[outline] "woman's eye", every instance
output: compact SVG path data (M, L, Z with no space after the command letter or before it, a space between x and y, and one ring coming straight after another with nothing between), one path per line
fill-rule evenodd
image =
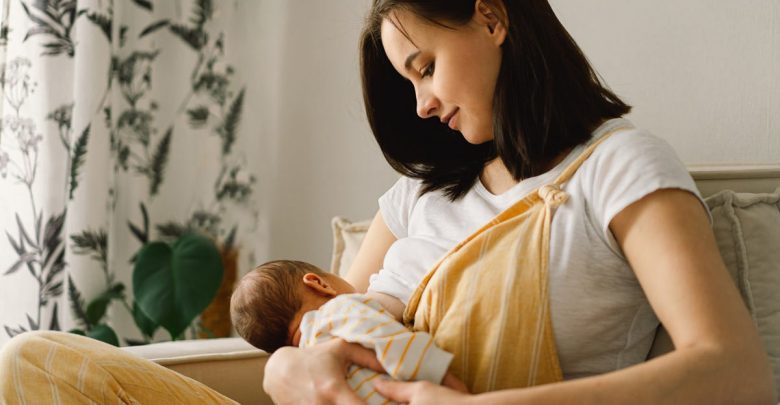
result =
M433 76L432 75L434 71L434 63L430 63L432 64L427 65L425 69L423 71L421 75L421 77L425 78L425 77L429 76Z

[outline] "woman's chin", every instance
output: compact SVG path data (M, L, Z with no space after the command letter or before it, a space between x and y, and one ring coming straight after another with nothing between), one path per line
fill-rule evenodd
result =
M461 132L461 134L468 143L475 145L479 145L493 140L493 135L486 135L481 133L477 133Z

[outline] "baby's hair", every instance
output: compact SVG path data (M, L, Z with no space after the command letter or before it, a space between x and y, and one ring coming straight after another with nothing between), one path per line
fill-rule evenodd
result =
M324 271L308 263L289 260L277 260L260 265L241 279L233 293L230 305L231 318L238 334L252 345L265 351L271 353L283 346L289 345L289 326L296 313L303 306L300 294L303 276L308 273L327 275Z

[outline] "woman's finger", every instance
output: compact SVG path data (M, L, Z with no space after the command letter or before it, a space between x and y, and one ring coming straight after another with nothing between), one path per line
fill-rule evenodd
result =
M368 349L356 343L348 343L340 339L339 340L343 343L340 348L341 349L345 359L351 364L355 364L362 367L371 369L379 373L387 373L376 357L376 352Z
M355 394L346 382L345 374L346 368L343 349L340 343L333 341L303 349L288 347L284 347L276 351L269 359L266 365L263 383L263 388L277 405L308 405L312 404L347 405L366 405L363 401Z
M386 398L396 402L407 403L411 401L413 395L414 385L418 383L393 381L388 379L380 378L374 379L374 386L377 392Z

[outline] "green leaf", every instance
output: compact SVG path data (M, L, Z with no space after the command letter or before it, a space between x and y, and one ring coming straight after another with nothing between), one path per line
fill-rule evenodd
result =
M201 29L207 21L211 19L214 11L214 8L211 0L197 0L195 7L195 15L191 18L191 22L195 24Z
M47 27L51 29L52 31L57 32L50 24L50 23L36 16L32 13L31 12L28 7L24 1L20 1L21 4L25 12L30 20L40 27Z
M146 245L138 254L133 273L133 291L138 305L149 318L167 330L172 337L180 336L196 316L202 312L211 302L221 284L223 269L220 255L216 246L212 240L197 234L185 234L171 246L161 242L153 242Z
M56 302L55 301L53 308L51 320L49 327L49 330L59 331L60 329L58 313L58 306Z
M70 302L71 309L77 322L86 329L90 329L92 326L87 317L86 312L84 309L84 301L69 273L68 278L68 298Z
M26 42L29 38L35 35L43 34L54 35L54 36L59 35L57 31L48 26L41 26L39 27L31 28L26 34L22 42Z
M129 221L128 220L128 225L131 232L141 243L146 243L148 240L148 236L135 225Z
M140 201L139 206L142 214L144 234L145 233L148 237L149 231L149 218L148 211L144 203Z
M139 38L143 38L145 36L153 33L156 31L169 25L169 20L163 20L153 23L148 26L139 34Z
M77 335L86 336L86 334L84 330L78 329L72 329L68 331L68 333L77 334Z
M126 43L127 33L129 29L130 28L126 25L121 25L120 28L119 33L119 37L120 49L122 46L123 48Z
M6 276L15 273L21 266L29 262L28 260L32 260L34 258L25 254L21 257L2 275Z
M236 137L237 130L240 122L243 106L245 90L243 88L231 104L220 133L223 139L223 155L229 154Z
M21 219L18 213L15 216L21 238L22 236L27 243L27 244L33 247L38 248L37 244L34 242L32 240L27 233L21 221Z
M112 21L110 17L95 12L86 14L88 20L92 22L99 27L106 37L110 44L112 37Z
M89 124L82 133L76 143L71 161L69 199L72 201L75 189L78 185L78 171L84 162L84 157L87 151L87 146L90 130Z
M119 340L116 334L112 328L105 324L101 324L96 326L90 331L86 332L86 336L119 347Z
M139 6L148 10L149 11L153 11L153 6L150 0L133 0L134 3Z
M124 292L125 286L121 283L117 283L94 299L87 305L86 316L90 324L96 324L101 321L111 301L115 299L120 299L124 297Z
M91 254L91 258L97 261L105 268L107 268L107 258L108 252L107 248L108 242L108 237L106 231L102 229L94 230L87 229L79 233L71 235L71 240L73 243L73 253L80 255L84 255Z
M156 225L157 232L161 240L166 241L173 241L177 239L186 233L191 231L190 228L180 223L172 221L167 222Z
M160 326L149 318L138 305L136 301L133 304L133 317L136 324L143 334L148 337L152 337L154 333Z
M27 319L30 327L30 330L39 330L39 324L34 320L32 318L29 314L26 314Z
M167 162L173 128L171 126L167 131L162 140L158 144L152 159L151 168L151 174L150 195L156 195L163 180L165 166Z
M17 335L22 333L27 332L27 329L20 325L17 329L7 326L9 325L4 325L4 328L8 336L8 337L12 338Z
M197 128L203 127L207 122L210 114L208 108L205 106L199 106L186 111L189 116L189 120L192 127Z
M200 51L208 41L208 35L205 31L198 29L193 29L183 25L177 24L170 24L169 29L174 35L178 37L190 46L194 51Z
M9 242L18 255L20 255L24 254L26 249L25 248L23 241L21 237L20 238L19 242L17 243L13 237L6 230L6 235L8 239Z
M135 225L128 220L128 225L131 231L142 244L147 244L149 237L149 217L148 212L143 202L139 203L142 216L143 226L143 230L139 228Z

